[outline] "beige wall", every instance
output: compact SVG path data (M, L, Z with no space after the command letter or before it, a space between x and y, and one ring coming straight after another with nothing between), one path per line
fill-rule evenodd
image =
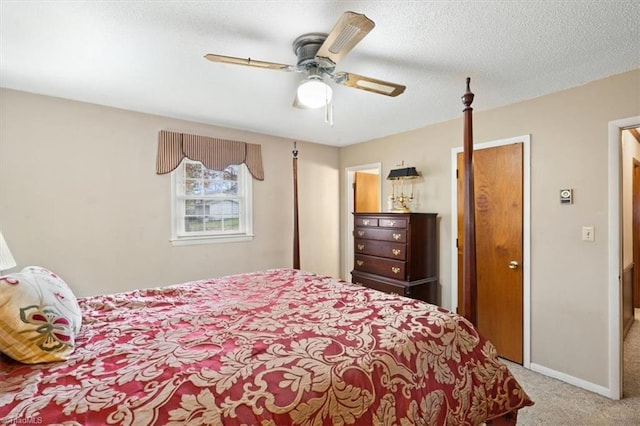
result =
M14 271L28 265L45 266L60 274L78 295L102 294L275 267L290 267L292 263L292 221L293 200L291 140L14 91L3 89L0 93L0 227L19 265ZM155 175L155 161L158 131L162 129L200 134L261 144L265 171L265 181L253 181L255 240L244 243L216 244L173 247L170 243L170 175ZM338 275L338 204L338 148L309 143L298 143L301 245L301 267L315 272Z
M622 131L622 172L621 176L622 184L622 235L623 251L623 269L633 263L633 207L632 203L633 199L632 195L633 183L633 163L634 159L640 163L640 144L628 130ZM640 264L636 270L640 270Z
M640 114L640 69L567 90L505 107L482 111L483 93L476 93L474 120L475 143L488 142L527 134L531 137L531 362L602 387L608 387L608 230L607 186L608 182L608 122ZM419 200L415 211L439 213L439 272L443 305L451 307L451 149L462 145L462 118L424 128L343 148L340 153L340 169L381 161L384 175L403 159L423 173L424 181L413 186ZM574 188L574 205L559 205L560 188ZM596 242L581 242L582 225L594 225ZM383 197L390 195L390 186L385 184ZM465 89L461 80L461 95Z

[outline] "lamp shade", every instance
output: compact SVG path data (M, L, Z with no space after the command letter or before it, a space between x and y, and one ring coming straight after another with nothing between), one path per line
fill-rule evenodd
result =
M16 263L3 236L0 231L0 271L12 268L16 266Z
M332 90L330 86L325 83L322 79L311 76L311 77L305 80L298 86L297 95L299 102L303 105L310 108L318 108L324 106L330 102L332 98Z
M412 179L419 177L419 175L415 167L408 167L404 168L394 169L390 171L388 177L387 175L387 180Z

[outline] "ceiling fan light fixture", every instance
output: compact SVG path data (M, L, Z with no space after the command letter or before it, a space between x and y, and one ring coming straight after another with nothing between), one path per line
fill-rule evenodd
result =
M305 106L311 108L317 108L322 107L330 103L332 98L332 88L320 78L312 76L307 79L303 80L298 87L297 92L298 101Z

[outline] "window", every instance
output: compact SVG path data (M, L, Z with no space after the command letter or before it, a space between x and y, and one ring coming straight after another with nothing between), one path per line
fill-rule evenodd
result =
M172 174L172 189L173 222L172 239L173 245L241 241L252 240L251 201L252 197L251 178L245 165L230 165L223 171L217 171L206 168L202 163L184 159Z

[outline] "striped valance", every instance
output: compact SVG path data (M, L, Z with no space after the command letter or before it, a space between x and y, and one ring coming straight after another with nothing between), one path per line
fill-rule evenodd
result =
M242 142L161 130L159 134L159 139L156 168L157 174L164 174L169 173L175 169L185 157L195 161L201 161L207 168L221 171L230 165L246 164L250 172L255 179L264 180L264 174L261 155L261 145Z

